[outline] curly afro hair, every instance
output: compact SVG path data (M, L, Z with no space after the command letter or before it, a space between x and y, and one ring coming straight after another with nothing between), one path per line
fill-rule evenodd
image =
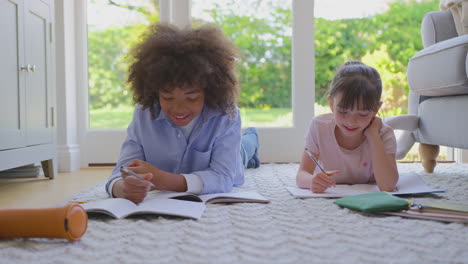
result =
M159 90L171 91L176 88L184 89L185 87L198 86L205 90L205 102L209 107L218 108L225 114L235 109L239 93L239 88L235 70L235 60L238 56L238 50L234 44L226 38L220 29L216 26L207 24L196 28L189 28L180 29L175 26L167 24L154 24L149 27L142 42L134 47L129 55L134 59L129 69L128 82L133 93L133 99L134 103L143 105L143 109L150 108L153 120L155 117L155 104L159 104Z

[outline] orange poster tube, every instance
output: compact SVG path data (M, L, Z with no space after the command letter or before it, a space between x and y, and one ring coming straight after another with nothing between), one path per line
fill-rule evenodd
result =
M75 241L81 238L86 233L88 219L86 211L77 203L70 203L64 206L36 209L0 209L0 238L31 238L35 237L50 238L64 238L70 241Z

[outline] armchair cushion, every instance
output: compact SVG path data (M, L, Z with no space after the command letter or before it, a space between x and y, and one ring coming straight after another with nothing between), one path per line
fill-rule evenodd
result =
M441 10L448 10L452 12L457 33L460 35L468 34L468 0L441 0L440 6Z

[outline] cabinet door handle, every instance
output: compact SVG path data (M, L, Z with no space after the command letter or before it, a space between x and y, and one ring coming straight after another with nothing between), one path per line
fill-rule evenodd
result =
M54 119L54 107L51 107L51 125L53 128L55 124Z
M26 65L21 65L20 68L21 71L25 71L29 72L30 70L30 65L28 64L29 65L24 66Z
M27 64L26 66L24 65L20 66L20 70L23 71L32 72L36 72L37 70L37 66L35 65Z

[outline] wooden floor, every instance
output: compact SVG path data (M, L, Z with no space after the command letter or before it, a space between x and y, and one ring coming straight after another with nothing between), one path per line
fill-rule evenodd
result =
M81 170L69 173L59 173L55 178L51 180L42 176L34 178L0 178L0 209L13 208L38 208L49 207L65 201L80 191L88 188L98 183L107 179L111 173L112 167L91 167L89 168L82 168Z

